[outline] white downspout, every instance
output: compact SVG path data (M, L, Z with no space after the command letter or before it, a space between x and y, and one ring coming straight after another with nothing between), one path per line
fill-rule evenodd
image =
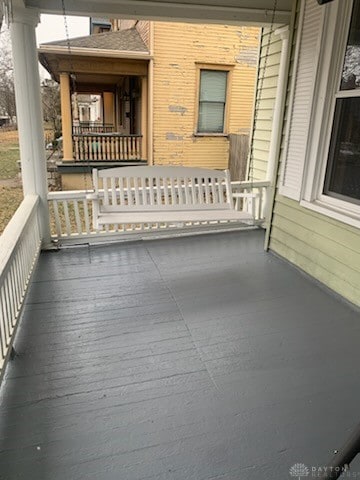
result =
M271 182L272 187L276 186L275 169L277 162L277 156L280 149L282 134L282 129L278 127L282 124L282 114L287 91L288 62L289 40L289 26L287 25L274 31L275 35L280 35L282 42L281 55L280 59L278 81L273 116L269 153L266 177L267 181Z
M153 58L154 52L154 22L150 20L149 43L149 48L151 59L149 60L148 73L148 126L147 124L148 132L148 165L154 165L153 150L153 137L154 133L153 129L154 113L154 62Z

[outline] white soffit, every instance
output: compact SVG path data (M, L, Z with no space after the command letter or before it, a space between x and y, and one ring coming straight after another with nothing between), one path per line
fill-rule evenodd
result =
M207 23L217 23L262 25L271 23L273 14L274 0L192 0L155 0L75 0L71 1L65 0L66 14L73 15L96 16L106 17L139 18L159 20L185 21ZM38 8L41 13L62 13L62 0L24 0L26 7ZM289 23L292 5L294 0L277 0L275 23L280 24Z

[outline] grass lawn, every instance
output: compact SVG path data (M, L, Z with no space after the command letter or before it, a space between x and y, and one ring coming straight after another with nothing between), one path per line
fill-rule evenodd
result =
M11 179L17 176L19 172L18 162L19 158L19 149L17 144L10 144L8 150L4 150L3 146L0 146L0 179Z
M0 129L0 236L7 224L12 217L23 199L23 195L21 181L19 177L19 170L18 161L20 158L18 135L17 131L11 131L5 132ZM69 218L72 226L76 227L76 219L73 206L69 205ZM60 204L59 208L60 220L65 230L65 217L63 208ZM50 210L51 216L50 220L52 233L55 233L55 224L53 211L50 205ZM85 229L82 207L80 205L80 213L83 229Z
M18 178L19 168L17 163L20 157L19 150L18 135L16 131L0 131L0 235L22 201L23 196L20 178Z
M15 212L20 204L23 198L23 193L21 187L8 187L0 186L0 235Z

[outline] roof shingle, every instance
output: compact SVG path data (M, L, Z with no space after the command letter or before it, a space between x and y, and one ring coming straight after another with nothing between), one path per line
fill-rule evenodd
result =
M128 29L114 32L109 32L74 38L70 39L70 46L73 47L94 49L115 50L134 52L140 52L149 53L148 49L138 32L135 28ZM45 45L62 46L67 47L67 40L60 40L62 41L57 41L45 43L39 46Z

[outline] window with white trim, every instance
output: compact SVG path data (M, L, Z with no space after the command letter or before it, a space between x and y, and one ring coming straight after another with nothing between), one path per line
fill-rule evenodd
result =
M360 0L349 0L341 1L335 0L322 10L324 20L320 30L320 42L318 59L313 79L314 93L309 121L309 135L306 146L304 177L297 179L301 186L300 203L303 206L353 226L360 227L360 53L360 41L359 28Z
M214 70L200 69L200 76L199 99L198 112L197 133L203 134L210 133L225 133L225 123L226 101L227 92L228 72L221 70Z
M342 73L335 96L335 109L331 133L331 137L323 190L322 194L360 205L360 0L354 0L352 15L342 69Z

